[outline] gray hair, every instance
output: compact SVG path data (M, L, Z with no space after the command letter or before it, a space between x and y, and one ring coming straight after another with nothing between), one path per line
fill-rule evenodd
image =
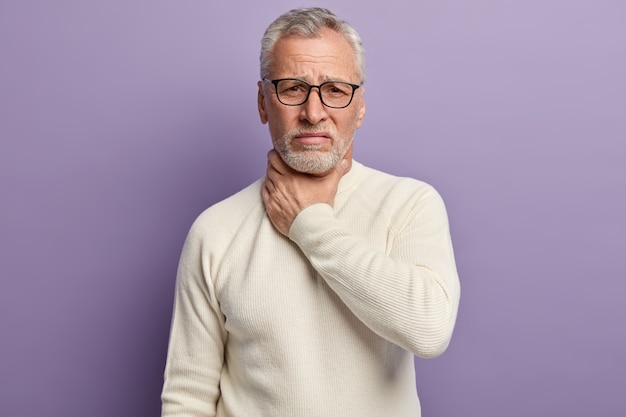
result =
M355 62L361 83L365 81L365 54L361 38L355 29L348 23L340 19L330 10L322 8L301 8L292 10L282 15L269 25L261 41L260 68L261 79L268 78L272 61L273 48L278 40L283 36L294 35L312 38L318 37L321 29L328 28L342 35L351 46L355 54Z

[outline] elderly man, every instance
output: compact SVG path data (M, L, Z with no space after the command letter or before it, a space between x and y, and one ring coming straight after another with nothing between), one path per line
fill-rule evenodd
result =
M296 9L281 16L268 27L262 42L258 105L261 122L268 124L273 144L265 178L203 212L192 226L184 247L179 267L172 327L162 396L164 416L273 417L415 417L421 414L416 390L413 356L435 357L448 347L456 317L460 291L443 200L431 186L416 180L387 175L352 160L353 136L365 116L363 48L357 32L327 9Z

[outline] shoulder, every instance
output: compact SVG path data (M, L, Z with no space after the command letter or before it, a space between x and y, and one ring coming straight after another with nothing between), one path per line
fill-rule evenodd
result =
M359 163L355 163L355 172L359 179L359 191L373 196L376 195L379 199L397 201L430 199L437 200L441 200L441 196L434 186L422 180L404 176L398 176L363 165Z
M258 180L229 197L211 206L203 211L194 221L190 229L190 236L199 237L209 234L213 236L221 234L232 234L235 230L239 229L242 223L253 217L258 217L262 214L264 210L260 192L262 180Z
M349 204L354 211L366 212L389 225L390 234L398 234L418 230L421 235L447 233L448 227L447 211L442 197L435 187L424 181L413 178L393 175L368 167L362 166L358 170L360 178L359 184L351 195Z
M345 193L341 200L353 216L365 214L387 222L394 228L402 229L406 224L414 221L434 223L446 223L447 213L443 199L437 190L430 183L414 178L394 175L356 163L354 175L359 179L354 180L352 190Z

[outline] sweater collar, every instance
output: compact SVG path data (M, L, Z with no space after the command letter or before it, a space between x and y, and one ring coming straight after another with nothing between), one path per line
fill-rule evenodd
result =
M355 186L361 174L360 174L364 168L362 164L353 159L351 168L349 172L342 177L339 183L337 193L339 194L349 190L354 186Z

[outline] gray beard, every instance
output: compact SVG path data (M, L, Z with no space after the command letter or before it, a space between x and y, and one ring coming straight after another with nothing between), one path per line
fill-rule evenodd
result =
M278 140L274 140L274 146L284 162L291 168L298 172L310 174L323 174L336 167L348 151L351 141L344 142L333 136L333 146L331 150L327 152L318 151L319 147L314 145L308 146L304 146L304 150L300 151L294 151L290 149L290 145L294 136L300 132L291 131L285 134ZM345 146L335 146L342 143Z
M288 149L276 149L285 163L294 170L302 173L315 174L322 174L327 172L334 168L341 160L346 153L340 154L339 150L334 148L329 152L322 152L315 150L306 149L303 151L295 152Z

